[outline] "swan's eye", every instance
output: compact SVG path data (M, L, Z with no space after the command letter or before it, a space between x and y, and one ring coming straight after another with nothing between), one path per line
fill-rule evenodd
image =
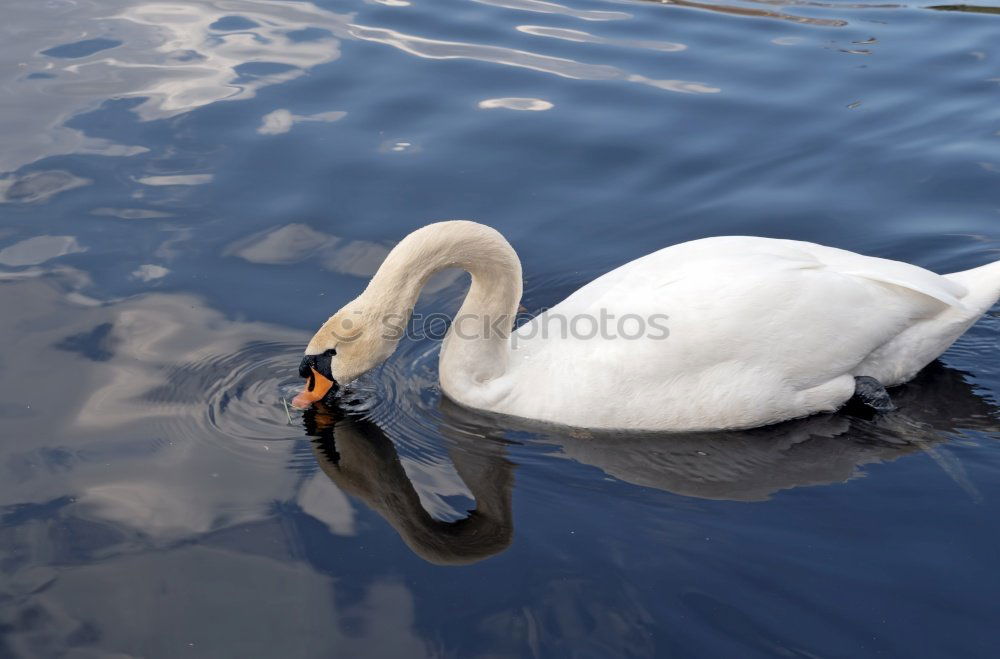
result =
M334 347L318 355L307 355L302 358L302 362L299 366L299 376L310 380L310 384L309 389L312 390L312 385L313 369L328 380L333 380L333 369L331 368L330 361L338 352Z

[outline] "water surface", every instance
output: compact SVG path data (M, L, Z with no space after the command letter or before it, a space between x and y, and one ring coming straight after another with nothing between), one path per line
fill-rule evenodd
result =
M338 405L303 414L287 409L303 344L325 318L360 291L392 245L408 232L435 219L470 218L498 227L519 251L526 276L525 306L534 313L619 264L671 243L718 234L750 234L810 240L951 272L1000 259L1000 9L987 6L765 0L379 0L363 1L199 0L7 0L0 26L0 542L0 656L303 657L995 656L997 648L997 514L1000 503L1000 316L994 310L914 382L893 393L900 411L882 418L830 414L754 431L673 436L615 435L545 429L462 411L440 396L435 340L409 339L389 362L351 387ZM438 278L420 301L422 311L454 311L464 291L463 277Z

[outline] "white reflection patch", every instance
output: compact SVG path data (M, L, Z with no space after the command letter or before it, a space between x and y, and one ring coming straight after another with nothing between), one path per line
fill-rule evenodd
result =
M383 141L378 148L379 153L397 154L408 153L406 154L418 153L422 151L422 147L407 139L402 139L396 138Z
M323 232L304 224L292 223L253 234L230 245L223 251L223 255L236 257L255 264L278 265L297 263L315 257L324 269L341 274L362 277L371 277L375 273L390 251L392 244L344 238ZM424 290L430 292L441 290L461 277L463 273L458 270L450 270L434 276L426 284Z
M652 40L615 39L598 36L579 30L528 25L517 26L518 31L536 36L540 36L581 43L591 43L639 48L664 52L679 52L687 49L686 45L672 42Z
M278 109L264 116L261 125L257 130L258 133L268 135L281 134L289 132L295 123L306 122L332 122L343 118L348 113L341 111L326 112L309 115L296 115L285 109Z
M496 46L428 39L381 28L351 25L350 34L358 39L386 44L416 56L431 59L468 59L528 69L572 79L585 80L623 80L647 85L665 90L683 93L718 93L720 89L703 83L678 80L658 80L627 72L615 66L583 63L578 61Z
M478 3L512 9L549 14L563 15L589 21L605 21L626 19L631 18L631 14L615 11L581 10L552 2L541 0L473 0Z
M101 207L90 211L90 215L102 216L106 216L129 220L140 219L152 219L172 217L171 213L147 209L129 208L119 208Z
M136 181L142 184L152 186L191 186L209 184L215 177L211 174L191 174L189 175L167 175L149 176L136 179Z
M169 269L155 264L143 264L130 274L132 278L147 282L165 277L169 273Z
M318 231L306 225L294 223L285 226L269 229L236 242L227 248L223 254L235 256L252 263L274 265L296 263L317 255L325 269L343 274L365 277L373 275L388 254L390 246L370 241L346 239Z
M19 242L0 250L0 264L11 267L15 267L40 264L55 258L69 254L84 252L86 248L81 246L73 236L56 236L46 235L35 237Z
M553 108L554 104L545 100L533 98L525 98L510 97L506 98L486 99L478 103L478 107L482 109L495 109L499 108L523 111L545 111Z
M355 511L347 497L321 470L308 479L299 491L298 498L298 503L304 512L325 524L334 535L347 536L356 535Z

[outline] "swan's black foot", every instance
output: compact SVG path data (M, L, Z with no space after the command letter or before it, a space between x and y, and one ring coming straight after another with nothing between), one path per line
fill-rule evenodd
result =
M848 404L859 405L869 410L880 413L890 412L896 409L886 389L877 379L867 376L857 376L855 380L855 392Z

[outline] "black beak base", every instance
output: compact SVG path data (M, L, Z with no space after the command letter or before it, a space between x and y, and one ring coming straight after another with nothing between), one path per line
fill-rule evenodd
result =
M308 380L307 390L312 391L315 386L315 378L313 373L313 369L320 374L332 382L334 382L334 391L336 388L336 382L332 376L331 363L332 356L336 354L332 349L318 355L307 355L303 357L299 367L299 376Z

